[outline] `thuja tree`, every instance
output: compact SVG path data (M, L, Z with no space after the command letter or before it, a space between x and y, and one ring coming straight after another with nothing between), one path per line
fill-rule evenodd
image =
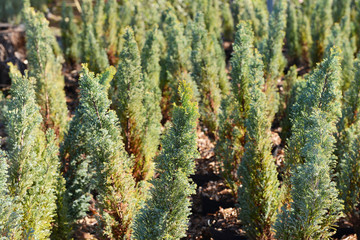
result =
M359 96L358 94L360 90L360 62L359 55L354 64L354 69L356 72L355 77L351 83L351 88L345 93L344 102L342 110L342 116L338 124L337 145L336 151L338 158L338 187L341 199L343 199L345 208L344 213L353 226L359 236L360 223L358 203L359 199L360 168L359 161L360 158L358 150L360 146L360 129L358 113L360 105Z
M170 108L170 102L175 102L179 96L176 95L178 87L178 84L181 79L186 79L191 86L193 90L195 98L198 94L196 84L189 75L188 72L190 68L190 52L191 50L187 39L184 34L184 28L177 18L172 8L168 8L164 13L164 21L162 24L164 35L166 41L167 49L166 57L162 62L163 73L161 77L161 86L163 93L163 102L164 102L162 111L166 113Z
M112 60L112 56L113 58L117 52L118 43L119 19L119 8L118 4L116 0L110 0L106 2L105 9L106 16L105 21L105 28L104 32L105 38L105 42L107 46L107 51L111 61L114 63L114 60Z
M82 13L81 15L83 24L82 27L80 46L81 57L81 61L89 64L89 69L97 73L104 71L109 65L109 61L105 50L100 44L96 36L94 20L94 12L92 2L91 0L83 0L81 5Z
M73 221L86 216L86 211L90 210L90 198L95 199L95 209L92 210L100 225L100 233L112 239L130 238L130 224L134 215L138 201L137 192L131 170L132 162L125 150L117 117L115 111L109 110L110 104L107 95L109 85L107 83L115 73L114 69L110 68L100 75L95 76L84 66L80 82L80 104L76 111L75 116L71 122L69 131L62 148L61 155L64 161L68 204L70 208L69 214Z
M346 12L350 9L351 3L353 1L349 0L333 0L332 7L332 11L333 21L336 22L340 22L342 18L346 15Z
M218 37L220 37L221 33L221 27L222 21L221 16L221 12L219 4L220 1L216 0L197 0L199 1L194 1L196 4L196 12L203 12L203 16L206 29L211 33L213 33Z
M288 51L289 56L293 59L291 60L297 60L301 55L300 41L299 20L299 11L297 4L293 1L289 1L288 3L287 10L287 14L288 20L287 18L286 33L286 43Z
M293 107L292 132L287 153L288 166L291 168L291 175L290 180L286 179L287 184L290 190L290 198L289 207L284 206L275 227L276 231L276 237L282 239L325 239L330 237L334 232L335 224L342 215L342 201L338 199L338 191L333 180L334 154L334 145L335 141L334 134L336 130L335 125L340 114L339 102L341 94L339 89L340 73L340 66L338 54L335 50L331 50L330 56L326 59L314 70L306 81L306 88L303 89Z
M195 18L194 22L192 24L192 40L191 45L192 49L191 56L192 70L191 74L193 79L196 83L199 91L200 100L199 101L199 110L202 122L211 134L216 131L218 123L217 120L218 110L220 106L221 98L221 91L219 83L219 78L217 69L216 54L214 50L214 44L218 44L217 40L211 37L205 27L203 15L204 14L198 13Z
M225 96L229 94L230 88L230 83L228 79L228 75L226 71L226 59L225 52L223 46L223 42L215 39L217 38L212 33L211 38L213 39L214 45L213 47L215 52L214 53L214 60L216 63L217 67L217 71L219 86L221 90L222 95Z
M294 168L297 164L304 163L301 150L305 142L303 141L304 137L303 129L306 125L304 116L302 115L311 113L313 109L318 108L327 114L329 122L336 122L340 115L339 106L339 99L341 95L339 87L341 80L341 73L339 53L332 48L328 58L324 59L318 67L306 78L306 82L303 87L297 98L297 101L292 108L291 114L292 130L292 135L288 143L287 158L287 164L289 168Z
M251 1L253 0L238 0L232 2L232 7L234 10L234 21L236 25L241 21L251 21L251 24L254 31L256 45L261 42L268 36L268 27L269 15L265 1L259 0Z
M246 115L249 109L250 93L249 94L250 85L253 80L253 74L258 74L259 70L254 72L257 66L254 63L254 36L249 22L240 22L235 37L235 42L233 46L234 52L231 60L232 72L231 70L232 82L232 94L222 102L219 120L222 124L219 127L219 139L216 147L216 151L223 165L222 172L227 182L236 194L237 189L237 181L236 172L243 150L245 131L244 122L247 117ZM256 75L256 77L263 77L260 75Z
M240 161L240 157L243 152L243 148L244 132L243 128L239 127L239 121L238 117L240 114L236 100L232 93L228 95L228 96L222 99L219 115L219 120L222 124L219 125L218 134L218 139L216 143L215 151L218 158L221 164L221 173L227 184L231 189L233 194L237 195L238 185L237 171Z
M353 74L354 50L352 45L351 36L351 30L350 13L351 12L347 11L348 14L343 17L340 24L336 23L332 26L331 34L328 38L328 45L327 45L325 57L327 57L327 55L330 51L328 50L335 46L339 47L341 50L340 55L341 59L342 75L341 89L344 94L351 85L350 84L353 78Z
M292 187L291 192L292 201L289 209L284 208L275 226L276 232L276 237L280 239L328 239L334 234L335 228L335 224L342 215L341 211L343 210L342 201L338 199L338 192L335 182L332 181L333 173L332 169L334 157L333 153L335 140L333 136L335 128L334 122L329 122L327 114L317 107L306 120L306 128L303 129L305 141L304 145L301 149L305 163L299 165L293 169L293 174L291 178Z
M159 63L160 59L160 45L157 27L149 32L146 38L144 46L141 52L141 61L144 83L144 89L145 95L143 100L143 104L145 107L145 118L143 143L143 147L145 155L142 170L145 179L151 177L153 167L152 160L157 152L160 141L161 123L162 115L160 105L161 101L160 78L160 72L161 68Z
M54 129L56 134L61 141L66 127L68 114L64 89L64 78L61 72L62 70L61 59L55 55L56 51L55 45L57 44L55 38L49 29L48 22L45 18L42 13L36 13L33 8L25 7L24 9L24 13L26 28L26 47L27 49L29 76L34 77L36 81L35 86L37 103L39 104L41 114L43 118L43 126L46 130L50 128Z
M8 159L2 150L0 153L0 199L1 203L0 208L0 236L5 239L21 239L21 226L20 228L21 211L17 210L18 208L15 199L11 196L9 192L8 179L9 178L8 173L8 167L9 167L7 163Z
M69 212L68 210L69 219L73 221L72 223L78 219L86 216L86 212L89 208L89 202L91 198L90 191L93 186L91 180L94 173L91 168L89 160L82 152L86 150L86 146L88 137L86 136L88 129L84 126L89 123L82 124L83 119L85 119L87 109L82 106L81 99L80 104L76 110L74 118L70 122L69 130L66 135L60 149L60 157L62 161L62 169L65 173L66 183L66 195L64 199L69 206ZM104 88L108 89L108 79L111 79L115 73L115 68L109 68L100 76L98 76L98 81L104 84ZM89 95L84 97L90 97ZM96 108L96 105L92 107ZM89 121L92 119L86 119Z
M311 16L311 32L313 43L310 50L311 60L312 65L315 66L317 62L318 62L322 59L325 49L327 45L327 39L330 33L330 29L333 23L332 17L332 13L331 8L333 0L320 0L315 2L316 4Z
M298 17L297 15L298 21L298 30L299 42L301 50L301 61L307 63L311 62L310 61L310 49L312 46L312 42L311 27L310 18L306 13L306 11L303 5L301 5L302 7L297 11Z
M75 63L79 61L79 38L77 37L79 30L79 29L74 20L74 16L72 7L68 6L63 1L62 8L62 19L60 24L61 28L62 43L63 45L65 57L67 61L71 63Z
M190 175L194 173L195 164L194 159L198 156L196 140L196 128L198 115L197 104L192 101L192 91L189 85L182 81L179 88L180 105L175 105L172 115L172 124L162 140L162 150L160 154L156 159L156 171L159 177L152 180L153 186L150 191L150 197L145 203L136 217L134 225L134 239L157 239L180 239L185 236L188 225L188 218L190 214L190 195L195 193L195 184L190 181Z
M21 17L21 15L22 1L2 1L0 5L0 16L1 21L6 22L14 22L16 23L20 21Z
M289 70L287 74L284 79L283 89L283 93L281 96L281 100L282 106L280 114L281 118L282 117L281 121L282 131L281 136L282 134L282 140L285 141L290 138L291 134L291 126L292 128L291 119L291 112L294 105L297 101L297 99L304 86L305 82L303 77L298 76L297 69L294 64Z
M360 9L360 1L358 0L357 0L353 2L353 19L354 17L355 21L353 21L354 26L354 30L358 33L359 33L360 27ZM357 49L360 49L360 36L357 35L356 39L356 43Z
M94 30L95 36L101 46L103 42L104 29L105 19L106 18L105 11L105 1L103 0L96 0L94 8Z
M142 47L144 43L146 32L146 21L145 17L146 13L145 14L146 10L144 5L138 1L136 1L133 5L134 10L133 11L131 21L131 27L133 28L134 32L135 38L140 47Z
M226 1L222 1L220 4L221 13L222 17L222 26L224 39L231 41L233 40L234 30L234 22L231 11L230 4L230 3Z
M260 73L249 76L250 81L247 86L248 88L248 108L245 109L246 113L245 128L246 126L246 143L244 147L244 154L241 160L238 172L238 176L241 183L238 191L240 212L239 216L246 229L247 236L251 239L272 239L273 235L271 227L276 220L277 210L280 203L281 197L275 162L271 154L271 149L270 128L271 124L267 115L267 99L265 93L262 92L263 78L261 63L254 63L257 67L250 66ZM260 58L255 58L254 61L261 61Z
M46 134L42 131L42 119L39 106L36 104L34 86L33 88L34 79L23 76L12 64L10 67L10 76L12 80L11 95L12 97L7 104L4 115L8 137L7 141L8 147L7 153L9 160L9 193L15 200L16 207L22 214L19 221L20 227L20 239L25 239L31 236L36 239L46 239L50 236L56 208L56 187L60 178L59 173L59 163L57 155L58 151L53 130L49 130Z
M114 78L111 84L110 93L112 101L113 107L116 111L120 122L126 151L134 156L135 160L134 171L134 175L138 181L143 180L146 174L145 166L149 163L145 163L144 158L146 154L144 146L144 131L146 120L146 110L144 104L144 78L142 74L140 53L131 28L127 28L123 37L124 41L122 50L120 54L119 64Z
M269 29L268 37L262 45L260 49L264 56L263 56L265 68L265 73L266 77L265 82L265 91L267 95L269 103L269 116L273 118L278 109L279 101L279 96L277 86L278 82L278 78L281 77L284 68L286 64L286 61L282 53L282 50L285 36L285 32L287 16L286 12L287 6L287 0L279 0L275 2L273 11L271 12L268 29Z

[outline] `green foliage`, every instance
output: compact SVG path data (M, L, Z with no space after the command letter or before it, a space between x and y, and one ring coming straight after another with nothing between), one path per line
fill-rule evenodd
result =
M21 212L17 208L16 204L15 199L10 196L8 188L8 166L7 162L8 160L4 152L2 150L0 153L0 203L1 201L0 210L0 233L1 239L21 239L21 231L20 226Z
M215 151L217 156L221 164L221 173L227 184L231 189L233 194L237 194L238 182L237 175L236 173L240 162L240 158L243 152L243 148L244 132L243 124L239 123L239 118L240 112L238 108L238 104L236 99L232 93L222 99L221 105L219 113L219 123L220 121L218 132L218 139L216 143Z
M340 197L344 202L344 212L346 217L354 227L354 229L359 229L360 225L359 212L358 201L359 203L359 197L360 171L359 160L360 158L358 150L360 146L359 131L359 123L358 121L342 132L342 139L337 143L340 147L339 163L338 168L339 171L338 176L338 188L340 192Z
M350 10L351 2L353 1L349 0L333 0L332 6L332 10L333 20L335 22L340 22L342 18L343 18L345 14L346 16L346 12Z
M60 24L61 30L62 42L64 50L65 57L67 62L73 63L77 63L79 60L79 38L77 37L79 30L79 29L74 20L74 16L73 12L72 7L68 6L66 6L65 2L63 2L62 7L62 19Z
M353 25L354 23L354 30L356 33L359 33L360 31L360 10L360 0L355 0L353 3L353 10L352 12L354 16L353 19L354 17ZM356 45L358 51L360 48L360 36L357 34L356 35Z
M256 45L261 42L268 37L268 27L269 15L265 1L261 0L257 0L253 1L249 0L238 0L233 2L233 6L235 14L235 21L236 25L242 21L246 20L251 21L252 27L254 31Z
M276 214L280 203L281 197L275 162L271 154L270 123L267 113L267 102L266 95L261 90L263 83L263 75L261 67L251 68L260 73L251 74L251 82L247 85L248 89L248 105L245 111L246 117L245 121L246 133L246 143L244 147L244 154L241 160L238 172L238 176L241 183L238 191L240 212L239 216L246 229L247 236L251 239L272 239L272 234L271 226L276 219ZM255 62L261 60L255 57L253 65L258 66L263 64Z
M216 55L214 45L218 44L217 39L209 34L205 27L203 14L199 13L196 16L191 28L192 36L192 40L191 44L192 50L191 54L192 72L191 72L193 80L196 82L199 92L200 99L199 104L199 110L202 122L210 133L215 133L218 124L217 119L218 110L220 106L221 98L221 92L217 68Z
M220 3L221 12L222 20L222 26L224 39L229 40L229 41L233 40L234 30L234 22L231 11L229 2L225 1L224 1Z
M243 150L245 132L245 128L244 124L247 117L246 114L249 110L250 94L249 96L250 85L254 79L254 74L259 73L259 71L253 72L256 66L254 63L254 48L253 44L254 40L254 35L251 29L250 22L241 22L239 23L235 37L235 42L233 46L234 51L231 61L232 69L231 73L232 79L232 95L223 101L221 105L221 111L219 115L219 122L221 122L219 129L219 139L216 147L216 151L222 164L222 174L235 194L237 191L236 184L238 181L236 176L234 173L238 167ZM262 76L256 75L255 79Z
M163 85L168 84L171 88L176 88L176 86L173 86L180 77L182 72L187 70L189 67L189 61L190 51L188 47L188 43L184 35L184 29L182 24L178 20L172 9L168 9L165 13L165 17L163 29L164 34L167 45L167 52L165 68L167 77L164 81Z
M118 16L119 12L118 7L119 9L118 4L116 0L110 0L106 2L105 11L106 11L105 30L105 42L108 47L107 48L108 53L110 56L114 56L116 54L118 46L118 35L119 28L118 26L120 21Z
M330 34L330 30L333 23L332 17L332 13L331 8L333 0L320 0L315 2L315 7L311 15L311 32L313 44L310 50L312 66L316 66L316 63L322 59L325 49L327 45L327 39Z
M299 77L297 71L295 64L289 70L284 80L283 89L283 93L281 101L284 105L282 109L280 116L282 116L281 124L282 128L282 139L286 141L286 140L290 138L291 134L291 111L294 105L297 101L298 96L301 92L305 82L303 78Z
M223 45L221 41L215 41L215 38L212 34L212 36L214 40L214 48L215 54L213 58L216 63L218 71L217 75L219 79L218 80L220 89L223 96L227 96L229 94L230 90L230 84L226 70L225 52L224 51Z
M89 136L87 136L88 133L95 130L95 126L89 127L93 121L91 114L87 112L91 110L96 112L97 105L92 105L89 110L82 105L91 103L92 97L89 92L89 95L84 95L84 104L80 99L80 105L77 109L74 117L70 123L69 131L66 135L63 143L61 147L60 155L63 162L63 171L65 171L66 185L66 194L65 199L69 205L69 217L73 222L85 216L89 206L89 202L91 197L90 190L94 188L94 183L90 180L94 174L90 160L84 153L86 153ZM102 81L104 75L105 77L108 71L112 77L114 74L114 68L109 68L103 75L99 76L100 80L97 81ZM105 98L100 102L95 104L107 104L106 106L110 104L108 100L105 101L107 95L105 90Z
M209 33L214 33L219 39L221 32L222 28L221 27L222 22L221 15L221 10L219 4L220 1L216 0L199 0L194 2L196 2L196 12L203 12L203 16L205 25Z
M58 151L56 144L54 132L50 129L45 135L41 128L42 118L39 111L40 109L35 101L35 93L33 85L34 79L21 76L21 74L12 64L10 67L10 74L12 81L11 94L12 98L7 104L7 109L4 113L8 138L8 149L7 154L9 158L9 194L15 199L16 209L22 213L19 223L20 239L25 239L30 236L36 239L47 239L50 235L56 209L56 188L59 178L59 163L57 155Z
M298 10L296 5L293 1L289 1L287 8L287 16L288 16L286 28L286 45L288 49L288 52L291 58L296 59L298 59L301 55L299 25L299 10Z
M359 99L360 77L360 62L358 57L354 64L355 77L353 79L351 83L351 88L345 93L344 102L342 110L342 116L337 126L338 130L337 139L337 147L336 152L338 159L338 188L340 192L340 196L344 203L345 208L343 212L357 230L360 226L359 212L358 205L360 189L358 187L360 182L359 153L359 142L360 144L359 119L358 115L360 104Z
M68 116L64 88L64 78L62 74L62 58L55 56L57 55L59 46L57 45L56 40L49 29L48 22L41 13L37 13L31 8L25 8L23 14L24 14L26 29L26 41L27 57L29 62L28 66L29 72L29 76L35 78L36 82L35 86L37 102L40 107L40 111L43 118L43 128L47 129L52 128L61 141L67 124L67 118Z
M176 95L178 87L178 83L182 80L186 80L193 90L194 96L196 99L198 96L198 92L196 84L192 79L188 72L190 68L190 59L191 51L189 43L186 38L184 32L184 28L181 22L177 18L172 8L168 8L164 13L163 31L167 47L167 53L162 65L163 71L160 84L163 92L164 101L163 108L163 112L168 112L170 108L170 102L177 102L178 96Z
M339 84L341 80L340 73L340 60L336 49L331 49L331 53L310 75L301 91L298 95L296 103L292 106L292 132L287 151L287 174L285 179L291 198L289 205L284 206L275 227L277 233L276 237L282 239L328 239L332 234L336 223L341 216L342 207L342 201L338 199L338 191L333 180L333 169L335 164L334 147L335 139L334 134L336 130L335 126L340 114L340 93Z
M9 22L13 21L14 22L18 22L20 19L22 5L22 1L1 1L0 4L0 21L5 22Z
M134 239L158 240L161 239L179 239L186 236L185 233L188 226L188 218L190 214L190 195L195 193L195 184L191 182L189 178L194 172L195 164L194 159L198 156L196 140L196 128L198 115L197 104L191 101L193 97L191 87L184 81L182 81L179 88L180 101L181 105L174 107L172 117L172 124L162 141L162 150L160 154L156 159L156 172L160 176L152 181L153 186L150 191L151 197L147 200L137 216L134 225Z
M254 36L249 22L240 22L237 28L237 31L235 37L235 42L233 48L234 50L233 55L231 60L232 70L231 74L232 78L232 88L235 97L240 105L239 108L242 114L246 114L249 109L249 84L251 83L252 77L251 71L253 71L254 46L253 44L254 40ZM240 117L244 119L246 117Z
M109 65L109 61L105 49L102 48L96 36L96 31L95 27L98 27L94 23L94 12L91 0L83 0L81 5L82 11L82 15L81 15L83 23L81 35L80 47L81 57L81 62L89 64L89 69L97 73L104 71Z
M159 101L159 93L155 86L157 79L150 79L150 77L156 77L156 65L154 69L151 65L146 67L144 76L142 73L140 56L137 44L135 40L133 31L129 28L127 28L123 37L124 41L123 49L120 54L120 60L116 75L111 83L111 87L110 91L114 109L116 110L120 123L126 151L134 156L135 160L135 164L133 172L135 177L138 181L146 179L149 171L152 172L149 168L150 162L156 151L158 140L151 143L148 138L149 134L156 139L159 134L159 123L160 115L157 108L155 100ZM145 97L143 93L145 91L151 92L151 95ZM155 66L157 56L147 56L155 58L153 63ZM145 46L151 49L157 46ZM155 127L150 132L149 127ZM146 44L153 44L150 41Z
M94 8L94 32L95 36L99 43L102 43L103 41L102 36L103 38L104 32L104 27L106 15L105 14L105 1L103 0L96 0Z
M303 12L306 10L301 10L303 11L299 11L299 35L301 46L302 59L306 62L309 62L310 60L310 48L312 45L311 25L310 22L309 17Z
M269 32L268 37L263 45L260 50L264 54L263 59L265 67L265 73L266 77L265 84L265 91L268 98L269 104L269 116L272 118L278 110L279 102L279 96L277 86L278 82L278 78L281 77L284 68L286 64L286 61L282 53L282 51L285 35L285 31L287 19L286 9L287 9L287 0L279 0L275 2L273 11L271 13L269 23Z
M136 207L138 203L135 182L131 174L132 162L125 151L121 135L121 131L114 111L109 110L110 102L107 97L107 86L100 83L108 82L105 78L111 78L115 72L114 68L109 68L103 74L95 76L85 66L80 81L81 96L80 104L76 111L75 117L71 122L69 131L62 148L61 155L68 164L68 168L66 174L66 183L70 216L73 221L86 215L90 205L89 200L93 197L96 202L95 206L96 210L95 216L98 217L99 224L103 226L102 233L111 239L121 239L130 235L130 224L135 213Z
M145 115L146 113L144 128L143 147L145 155L144 163L142 169L146 179L152 176L152 159L156 154L160 143L161 123L162 115L160 105L161 101L160 78L160 45L157 28L155 28L148 33L144 46L141 52L141 64L143 72L144 84L144 89L145 95L143 100L143 104L145 108Z
M354 51L352 42L350 34L351 34L350 19L350 13L351 12L347 11L347 15L344 16L340 24L335 23L332 28L331 34L328 39L328 44L325 55L326 57L329 53L331 48L335 46L341 49L340 55L341 59L342 75L341 89L344 94L348 88L353 78L353 71Z
M339 122L338 126L339 132L340 132L346 129L355 123L358 119L358 115L360 108L360 99L358 94L360 90L360 54L358 54L357 58L354 63L353 70L355 73L352 80L351 84L351 88L349 88L345 94L344 99L344 103L342 109L342 116Z
M338 191L334 181L332 181L333 175L334 157L333 153L335 140L333 135L335 131L335 124L334 120L330 121L327 113L316 106L309 115L303 117L305 123L302 131L304 138L300 151L304 162L303 164L299 164L292 169L291 186L291 195L292 199L289 208L283 207L283 211L275 225L276 233L276 238L281 239L329 239L334 234L336 223L342 215L343 206L342 201L338 199Z
M321 64L307 77L306 82L303 87L297 98L297 102L293 105L291 115L290 117L292 122L292 135L288 144L287 155L288 167L292 169L294 167L298 164L305 162L301 150L306 142L304 141L305 135L304 129L307 125L305 116L309 116L316 108L320 109L323 113L327 115L328 122L333 122L337 121L341 114L339 104L341 94L339 88L341 80L340 70L341 72L339 54L337 50L332 49L329 57L323 60Z

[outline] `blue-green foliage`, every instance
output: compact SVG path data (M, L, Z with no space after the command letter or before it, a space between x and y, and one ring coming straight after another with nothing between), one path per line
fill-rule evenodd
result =
M62 8L62 19L60 24L61 30L62 43L66 60L70 62L71 63L76 63L80 60L79 51L79 38L77 37L79 30L79 29L75 22L74 18L73 9L69 6L67 6L63 1Z
M330 34L330 30L333 23L332 12L331 8L333 0L318 0L320 1L315 1L315 5L313 10L311 14L311 31L312 39L313 43L310 50L311 62L312 66L316 66L317 63L321 61L327 45L327 39Z
M12 99L8 102L4 114L6 125L6 131L8 135L8 143L7 153L9 161L9 194L15 200L16 208L22 214L19 220L19 239L24 239L30 234L36 239L46 239L50 236L56 208L56 189L59 179L59 163L57 155L59 149L56 145L54 132L50 130L45 134L41 129L42 119L39 106L35 103L34 79L27 76L23 76L12 64L10 67L10 74L12 81L11 95Z
M233 47L234 51L231 61L232 69L231 73L232 77L232 94L223 100L221 106L221 110L219 114L219 119L220 125L218 134L219 138L216 146L216 150L218 157L222 164L222 174L234 193L236 193L238 180L235 173L237 170L243 150L245 132L245 128L244 124L249 106L250 96L249 94L250 84L255 74L261 72L261 71L254 72L252 67L254 67L254 35L251 29L250 23L241 21L238 26ZM263 77L258 75L255 77Z
M278 79L282 76L284 68L286 64L286 60L282 53L282 49L284 44L285 32L287 19L287 15L286 11L287 7L287 0L277 0L275 3L274 8L269 18L268 35L267 39L262 43L260 47L260 51L263 55L263 60L265 68L264 70L266 78L265 79L265 90L269 103L269 113L270 118L274 118L275 113L278 111L279 103L279 95L277 87Z
M324 59L306 80L306 85L299 94L296 102L292 108L292 132L287 151L287 170L285 178L289 193L289 206L285 205L275 225L276 237L282 239L327 239L333 234L336 223L342 215L343 206L342 201L337 198L339 193L333 180L335 161L334 149L336 125L340 115L340 99L341 93L339 87L341 79L339 54L336 49L331 49L328 58Z
M109 61L105 49L101 45L98 38L97 38L94 21L94 12L91 0L83 0L81 5L82 11L82 28L80 44L81 60L84 63L89 63L89 69L97 73L104 71L109 65Z
M304 161L301 156L301 150L304 144L304 130L306 123L306 117L308 116L317 108L321 109L327 116L329 122L337 121L341 114L339 104L341 95L339 85L341 81L340 69L340 60L338 56L338 51L332 49L328 58L324 59L320 65L307 77L305 85L301 92L299 93L297 101L292 108L291 116L290 116L292 123L292 136L289 141L287 153L288 151L287 159L289 167L295 166L299 163L303 163Z
M134 239L158 240L161 239L178 239L185 237L185 233L188 226L188 218L190 214L190 195L195 193L195 184L190 181L189 176L194 173L195 167L194 159L198 156L196 140L196 128L198 115L197 104L192 101L192 90L183 80L179 89L180 103L182 104L174 107L172 117L172 124L162 140L162 150L160 154L156 159L156 172L160 176L151 181L153 185L150 191L151 197L147 200L136 218L134 225Z
M130 231L129 226L135 213L137 202L137 191L135 188L135 182L131 174L132 162L125 150L123 144L118 120L114 111L109 110L110 102L107 97L108 83L115 73L115 69L111 67L102 74L95 76L85 66L80 81L81 96L80 104L76 111L75 116L71 122L69 131L62 148L61 154L65 163L66 173L67 200L70 207L69 212L70 218L74 221L85 216L90 206L89 200L92 198L96 201L96 215L103 227L101 233L111 238L119 239L129 235Z
M152 160L158 151L158 147L160 142L161 122L162 117L160 105L161 101L160 78L160 46L158 29L156 27L148 33L144 46L141 52L141 63L144 81L144 89L145 95L143 100L143 104L145 108L145 118L143 143L144 145L143 149L145 154L144 158L143 171L146 172L145 179L153 176L152 175L153 165Z
M8 159L2 150L0 153L0 203L1 201L0 210L0 233L1 239L20 239L21 233L20 226L21 212L18 208L16 204L15 199L9 193L8 178L8 165L7 163Z
M200 97L199 102L199 110L202 122L210 133L214 133L218 126L218 119L217 121L218 110L220 106L221 98L220 78L216 58L215 45L219 44L216 38L209 34L205 27L204 21L204 17L202 13L198 13L195 17L195 19L191 26L191 40L192 38L191 47L192 47L191 56L192 70L191 75L198 88Z
M359 96L360 86L360 61L359 56L355 61L353 70L355 75L351 83L351 88L345 93L344 102L342 110L342 116L338 124L337 145L336 153L338 158L338 187L341 199L343 199L345 208L344 212L347 218L353 225L355 229L358 229L360 225L359 212L358 205L359 199L360 169L359 160L360 134L359 118L358 116L360 104Z
M254 71L260 72L249 75L248 94L248 103L245 122L246 131L244 151L239 168L238 173L239 180L241 184L238 191L239 208L240 212L239 217L244 225L247 235L251 239L271 239L273 234L272 229L272 224L276 221L277 210L280 204L281 196L275 161L271 154L270 123L267 113L268 108L266 95L262 91L263 79L261 59L256 51L252 53L253 56L250 68Z
M334 121L329 121L327 114L319 108L315 108L309 116L305 116L306 122L305 126L302 130L304 136L302 148L300 150L304 163L300 163L292 169L291 184L291 200L289 208L283 207L282 211L275 226L276 232L276 238L281 239L328 239L334 234L336 223L342 215L343 206L341 201L338 197L339 193L333 180L333 169L335 156L333 155L335 139L333 135L335 131L335 126Z
M49 23L45 18L41 12L35 12L34 8L25 7L23 11L26 29L26 44L29 74L30 77L34 77L36 81L35 86L37 103L39 104L41 113L43 120L43 125L45 129L53 129L60 140L62 140L67 124L67 110L64 86L64 77L62 74L62 57L60 54L60 50L55 37L52 33L49 27Z

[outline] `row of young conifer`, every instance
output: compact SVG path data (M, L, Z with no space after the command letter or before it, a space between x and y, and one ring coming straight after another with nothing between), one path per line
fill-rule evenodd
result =
M178 239L185 237L191 205L189 196L195 192L195 185L189 178L194 172L194 160L197 156L196 135L197 117L203 129L216 138L216 154L222 165L222 175L238 200L240 218L249 239L326 239L332 235L340 218L345 216L356 229L360 229L359 208L359 125L358 117L360 82L360 64L355 55L359 48L359 14L360 0L276 1L270 12L265 0L239 0L230 2L217 0L175 1L124 1L119 4L116 0L81 1L81 19L74 17L73 9L64 2L61 21L62 49L58 44L43 13L36 11L24 0L21 19L25 23L28 70L23 76L14 66L10 66L11 98L3 101L2 119L5 123L7 135L5 151L1 152L0 185L1 189L0 236L12 239L68 239L74 236L83 218L90 213L98 220L96 234L99 238L118 239ZM64 61L68 64L84 63L79 81L80 101L73 118L69 121L62 71ZM275 118L281 120L282 138L286 143L285 164L277 166L271 154L270 127ZM228 81L222 38L234 41L230 65L231 73ZM311 73L299 77L297 67L286 68L294 63L300 66L312 66ZM161 139L161 121L171 119ZM287 73L280 88L285 68Z

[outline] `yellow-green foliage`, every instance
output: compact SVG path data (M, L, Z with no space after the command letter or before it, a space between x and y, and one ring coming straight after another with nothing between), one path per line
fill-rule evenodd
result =
M180 239L186 236L186 231L188 227L188 220L190 213L190 195L195 193L195 185L189 178L191 174L194 174L195 167L195 163L194 159L197 157L196 130L198 114L196 102L192 101L193 97L191 87L183 80L179 86L180 106L174 105L172 117L172 124L161 141L162 151L156 159L156 173L160 176L152 181L153 186L150 191L150 197L144 204L136 218L134 226L134 239L154 240L167 239Z
M35 86L37 102L40 107L40 111L43 118L43 128L46 129L52 128L61 141L62 139L66 128L68 115L64 89L64 77L62 74L62 60L60 56L57 56L58 46L55 37L51 33L48 22L41 13L36 13L33 8L25 8L23 14L24 14L26 29L26 43L28 62L29 76L36 78Z
M89 69L97 73L104 71L109 65L109 61L105 49L101 45L99 41L99 37L97 35L95 27L99 27L95 21L94 23L94 12L92 2L91 0L83 0L81 5L82 11L82 16L81 14L83 25L82 23L82 28L80 44L81 60L84 63L89 63ZM100 18L95 20L103 21L101 15ZM97 30L98 33L101 30Z
M9 160L9 195L15 199L16 208L21 214L19 221L19 235L14 239L25 239L30 236L36 239L49 239L56 209L56 189L59 179L59 172L58 149L55 139L54 130L49 130L46 134L41 130L42 119L39 106L36 104L34 86L34 78L23 77L19 71L12 64L10 67L10 74L12 81L11 94L12 98L8 103L4 114L6 125L6 129L8 136L8 146L7 153Z
M120 126L115 111L109 110L110 102L107 96L108 81L115 73L114 69L110 68L100 75L95 76L85 66L80 81L81 96L80 104L72 121L61 152L64 163L68 166L66 173L67 203L69 207L69 216L73 224L78 219L84 217L89 209L91 197L96 201L96 216L102 228L99 229L99 234L104 235L112 239L128 239L131 231L129 227L136 210L138 202L138 192L135 186L135 181L132 176L132 170L133 162L126 152L123 143Z
M218 121L217 117L221 99L221 92L219 80L220 79L219 72L217 68L215 45L218 44L217 39L207 31L205 27L203 14L198 13L191 27L192 36L191 48L192 46L191 59L192 67L191 76L196 83L199 91L200 100L199 101L199 109L201 116L202 123L203 123L210 133L215 133L218 126Z
M332 12L331 8L333 0L320 0L315 2L315 6L312 12L311 17L311 32L313 44L312 43L310 54L311 52L311 62L312 66L316 66L317 63L321 61L327 45L327 39L330 34L331 27L333 23Z

